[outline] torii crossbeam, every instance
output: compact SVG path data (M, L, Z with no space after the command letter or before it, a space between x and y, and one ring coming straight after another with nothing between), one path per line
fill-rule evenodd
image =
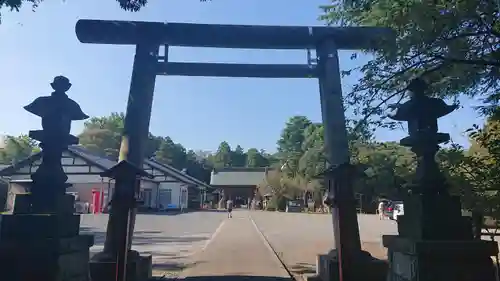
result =
M334 195L334 204L332 208L334 231L339 273L334 279L347 281L358 280L359 266L366 261L361 248L355 202L348 170L342 168L349 165L349 156L347 134L342 96L338 55L338 50L378 49L387 40L394 41L394 33L391 29L372 27L326 27L223 25L201 24L90 20L79 20L76 25L76 34L81 43L124 45L136 45L136 50L126 115L124 134L119 156L142 168L144 145L148 135L155 80L157 75L279 78L319 78L322 117L325 128L325 143L328 160L338 172L327 175L329 186L329 193ZM168 46L232 48L257 49L315 49L318 57L318 64L236 64L168 62ZM116 221L126 222L128 216L112 205L108 226L104 256L118 256L120 281L125 279L124 265L130 245L123 249L118 245L127 239L116 239L120 235ZM135 220L135 211L130 211L130 226L122 229L129 229L128 233L131 237ZM130 182L128 186L121 188L137 188L137 182ZM165 54L159 54L160 46L165 46Z

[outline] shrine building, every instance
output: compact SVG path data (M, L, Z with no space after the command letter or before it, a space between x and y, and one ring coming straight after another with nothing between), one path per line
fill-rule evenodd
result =
M243 167L226 167L224 168L214 169L211 174L211 180L210 185L215 188L219 198L230 199L234 201L235 206L246 205L250 203L254 196L258 186L263 182L267 175L272 169L268 167L249 168Z
M138 198L140 202L139 211L158 211L188 209L198 209L206 196L206 191L212 189L209 185L198 180L184 172L167 165L158 162L153 159L144 159L143 168L151 177L142 177L140 183L140 192ZM68 178L67 183L72 185L67 188L67 193L73 194L77 200L76 208L79 213L97 213L106 212L114 187L114 179L99 176L102 172L114 166L117 162L105 157L97 155L81 146L71 145L64 152L61 160L63 168ZM25 159L14 164L3 167L0 171L0 178L9 185L0 198L4 197L4 211L12 210L16 194L29 192L31 184L31 176L38 168L42 161L41 153L36 153Z

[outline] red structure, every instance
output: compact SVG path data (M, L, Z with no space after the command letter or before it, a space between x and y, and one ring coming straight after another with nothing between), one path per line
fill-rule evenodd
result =
M103 209L104 193L100 190L96 189L92 189L92 204L93 208L92 209L92 213L95 214L102 213Z

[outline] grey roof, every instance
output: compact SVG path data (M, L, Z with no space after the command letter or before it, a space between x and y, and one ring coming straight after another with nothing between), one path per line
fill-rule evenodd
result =
M153 158L149 159L144 159L145 163L162 171L182 181L186 181L187 180L182 180L182 178L187 179L188 183L198 186L202 188L206 188L210 189L212 187L211 186L193 177L182 171L180 171L172 166L164 163L162 163Z
M256 186L260 184L265 178L267 173L273 169L269 168L236 168L230 167L232 168L213 169L211 176L211 185L218 186Z
M72 145L68 147L68 151L69 151L75 154L92 163L97 165L106 170L112 168L113 166L117 164L117 162L112 160L108 157L96 154L85 148L79 145Z
M118 163L107 157L96 154L85 148L81 146L77 145L72 145L68 147L67 151L87 161L91 164L96 166L104 170L108 170ZM34 162L42 157L42 153L38 152L12 165L0 169L0 176L8 176L14 173L19 169ZM152 181L147 176L142 179Z

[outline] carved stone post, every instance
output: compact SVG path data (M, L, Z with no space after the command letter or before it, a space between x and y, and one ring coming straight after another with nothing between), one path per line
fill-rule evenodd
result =
M452 112L457 107L448 105L441 99L428 97L427 83L418 77L409 84L410 100L400 105L391 107L395 110L389 117L395 120L408 122L409 136L404 138L400 141L401 145L409 146L416 155L417 161L417 168L415 180L411 187L411 193L404 199L405 211L404 216L398 216L398 229L399 235L383 235L383 243L388 249L390 268L388 280L393 281L399 280L418 281L444 280L465 281L482 280L486 281L495 280L494 268L490 257L498 253L496 242L478 240L474 240L471 223L469 219L462 217L460 199L449 194L447 190L447 183L434 158L440 144L449 140L449 134L438 132L437 119Z
M30 131L29 136L34 139L40 141L42 161L35 173L31 175L32 180L31 193L23 196L17 196L13 215L2 215L0 222L0 259L2 279L15 281L38 280L88 280L88 270L89 248L93 243L93 236L85 235L79 235L80 216L74 214L74 196L66 194L67 178L61 163L62 154L69 144L78 144L78 138L70 135L71 121L89 118L82 111L77 103L70 99L65 92L72 86L68 79L62 76L57 76L51 85L54 91L50 96L39 97L24 109L42 118L42 130Z

